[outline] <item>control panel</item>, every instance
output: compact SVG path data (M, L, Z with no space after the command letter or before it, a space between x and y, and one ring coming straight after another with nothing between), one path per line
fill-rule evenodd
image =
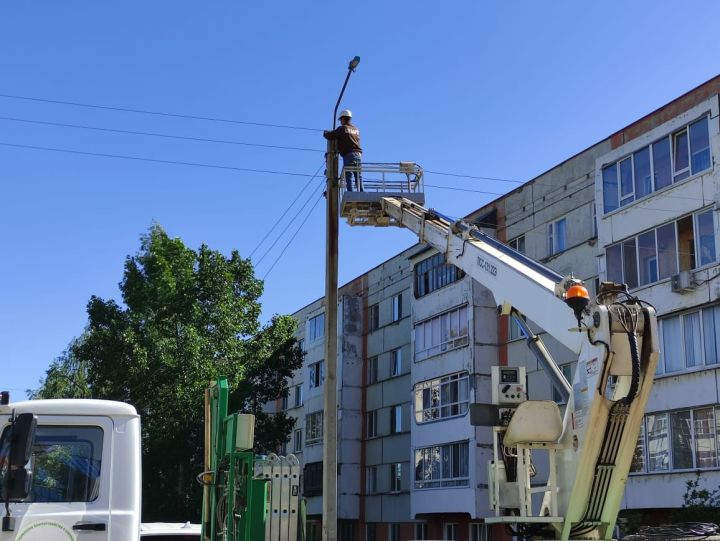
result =
M525 367L493 366L491 369L492 403L497 406L510 406L519 404L527 400L526 381L526 371Z

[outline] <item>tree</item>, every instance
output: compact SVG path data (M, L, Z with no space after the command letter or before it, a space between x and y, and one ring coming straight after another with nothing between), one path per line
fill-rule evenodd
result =
M91 398L91 393L87 377L87 365L76 357L73 350L82 341L82 337L73 340L65 351L52 362L46 373L45 377L40 380L40 387L33 390L28 388L27 393L30 399L73 398Z
M121 289L123 305L93 296L87 306L89 321L84 337L70 348L70 356L87 369L87 380L93 397L125 401L135 406L142 417L143 477L143 521L183 521L199 519L201 487L194 480L203 468L203 410L204 388L221 374L227 376L232 393L231 409L256 414L256 452L275 450L280 443L288 440L294 421L283 413L269 415L262 412L263 403L288 395L287 379L302 363L302 353L294 340L295 322L290 316L276 316L264 327L259 322L262 282L255 278L251 262L233 251L229 259L203 245L196 251L186 247L180 239L171 239L160 226L154 225L142 238L139 253L126 259Z

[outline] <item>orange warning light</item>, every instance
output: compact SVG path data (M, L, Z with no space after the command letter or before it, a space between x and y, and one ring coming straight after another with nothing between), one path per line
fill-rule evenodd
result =
M589 294L586 288L578 283L568 288L565 294L565 303L573 310L578 322L578 327L580 327L583 312L588 305L590 300Z

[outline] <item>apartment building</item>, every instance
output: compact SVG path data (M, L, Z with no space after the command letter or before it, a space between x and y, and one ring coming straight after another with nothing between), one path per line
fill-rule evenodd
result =
M718 257L718 175L713 157L720 152L718 116L720 83L718 76L479 209L465 218L504 242L561 273L583 279L593 295L602 280L626 282L632 292L658 308L663 352L623 504L624 509L662 512L682 505L685 482L700 473L705 488L720 486L720 381L720 289ZM528 350L517 324L495 312L495 300L483 287L446 262L442 254L418 245L392 258L341 288L339 383L340 536L344 540L456 539L461 540L502 539L501 529L489 529L481 521L489 515L486 466L492 450L489 429L471 427L466 413L471 402L490 402L489 367L496 364L523 365L527 370L531 399L561 399ZM323 305L320 299L295 314L307 354L304 367L293 380L287 406L299 422L289 445L304 464L303 488L310 514L318 529L321 509ZM531 321L568 378L573 376L573 355ZM539 461L537 483L543 480L545 466Z

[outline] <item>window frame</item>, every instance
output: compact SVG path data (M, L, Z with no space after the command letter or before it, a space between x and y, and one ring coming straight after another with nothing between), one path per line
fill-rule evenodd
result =
M393 323L398 321L403 318L403 313L402 292L395 295L391 297L391 315Z
M371 439L379 437L378 428L378 410L369 410L365 415L365 431L366 439Z
M325 325L325 311L308 319L307 324L307 343L315 343L323 339L324 339Z
M415 467L414 490L424 490L442 488L465 488L469 486L470 473L469 456L469 440L463 440L416 448L413 453ZM455 446L457 446L457 455L459 462L456 469L461 470L463 465L463 453L464 457L465 474L453 477L451 470L451 477L445 477L442 470L446 469L455 470L454 458L455 454ZM426 460L425 455L429 456L431 452L437 455L437 466L430 465L429 467L422 463ZM432 476L427 479L418 477L419 472L422 476L423 471L429 471ZM439 477L434 477L435 472L439 473ZM445 454L448 450L450 454L449 458Z
M416 424L426 424L464 416L468 414L470 401L470 375L468 371L460 371L416 383L413 388L413 400L414 416ZM450 396L452 390L443 392L443 386L450 386L457 383L458 401L443 403L443 396ZM432 406L425 408L425 393L427 389L430 396ZM459 413L443 416L443 411L449 408L451 412L456 405ZM463 381L467 390L466 400L462 400L461 393ZM437 397L438 401L437 405L432 405L432 397ZM437 416L433 416L433 410L437 410ZM418 401L423 408L418 408Z
M548 231L548 242L547 246L548 252L548 257L556 255L566 250L567 250L567 221L566 217L563 217L548 223L547 233Z
M378 370L379 366L379 356L375 355L368 358L367 369L367 385L377 384L379 380L379 374Z
M630 152L613 161L603 165L600 169L603 194L603 214L608 215L636 202L644 200L653 194L669 188L673 185L706 172L713 169L711 136L710 131L710 113L706 112L693 120L657 139ZM635 156L646 149L649 153L650 179L650 192L636 198L636 189L637 183L635 169ZM668 145L669 184L657 188L657 167L659 160L656 155L656 149L666 141ZM705 123L708 146L693 152L691 141L691 128L702 122ZM622 194L622 181L620 171L620 164L628 159L631 160L632 185L633 189L632 193ZM687 166L677 170L677 142L680 136L685 136L685 150L687 154ZM693 157L705 151L709 154L707 167L695 170L693 163ZM614 168L615 186L615 193L606 195L606 186L611 186L610 182L606 183L605 171ZM617 206L608 210L608 201L612 197ZM626 198L631 200L622 203Z
M684 373L701 370L720 368L720 333L716 332L720 329L720 323L714 324L713 340L710 344L711 338L708 334L708 330L706 324L712 315L713 322L720 321L720 304L714 303L666 315L660 318L658 322L659 340L662 345L656 376L674 376ZM672 343L679 344L682 361L682 368L669 370L667 364L667 348L664 347L668 323L675 320L678 322L679 336L668 338ZM698 315L697 337L700 353L697 364L688 364L688 339L685 335L687 331L685 319L693 316ZM708 358L708 347L713 345L717 356L714 360Z
M389 481L390 493L398 493L402 492L402 463L397 462L389 464L390 477Z
M402 347L396 348L391 351L390 366L390 377L399 377L402 373Z
M447 262L445 254L441 253L437 253L420 261L414 265L413 271L414 297L418 299L454 283L465 277L465 272L451 263Z
M397 404L390 407L390 434L399 434L403 432L402 413L402 404Z
M302 434L303 430L301 426L301 428L294 429L293 434L293 453L298 453L302 451Z
M709 404L674 410L648 413L643 417L641 429L636 447L636 453L638 449L642 449L642 467L630 471L630 475L663 475L687 472L712 471L720 469L720 404ZM674 415L678 415L689 412L689 453L692 459L692 464L687 467L675 467L676 459L676 439L672 420ZM651 460L650 451L652 447L647 427L648 417L664 417L663 435L666 451L667 468L650 468L656 461ZM698 455L702 450L699 446L698 440L710 440L714 449L712 449L714 464L708 465L700 465L699 461L704 459ZM702 419L703 422L710 420L707 426L715 433L702 432L703 438L698 438L698 416L700 412L707 412L708 410L712 412L712 419ZM634 462L638 459L636 454Z
M314 412L313 412L306 415L305 430L305 446L313 445L322 443L324 436L323 432L324 414L323 410L319 410Z
M376 303L368 307L368 326L369 332L377 331L380 327L379 314L379 303Z
M319 388L323 386L325 378L325 374L324 359L315 362L308 365L309 375L309 389Z
M717 248L718 240L715 213L711 205L697 210L638 233L632 236L605 246L605 271L606 279L613 279L620 276L622 282L627 284L630 291L654 285L671 279L673 275L685 271L695 271L713 266L718 264L718 252ZM659 245L659 231L670 225L674 225L675 270L668 276L660 277L660 267L661 249ZM655 274L656 280L643 283L642 278L641 259L638 239L650 233L654 234L654 248ZM698 229L701 217L711 216L712 220L713 245L715 260L701 265L702 256L700 252L702 246ZM685 223L688 227L692 226L693 244L692 260L689 269L684 269L681 255L686 252L681 252L681 229ZM619 272L616 268L611 269L609 265L609 251L617 251L620 256L614 255L613 260L618 259L620 266ZM635 268L631 270L635 275L627 275L626 266L630 260L634 260ZM634 245L633 254L625 254L631 244Z
M469 338L470 334L472 312L467 304L463 304L416 322L413 327L413 362L420 362L456 349L468 346L470 342ZM452 323L453 314L457 314L458 327L456 336L450 336L425 348L426 336L430 333L430 342L434 339L437 330L437 339L441 338L442 331L443 317L449 317L449 328ZM422 341L423 349L418 349L420 327L422 328L423 336ZM465 328L460 324L461 315L465 323ZM434 322L437 322L437 329L433 328ZM453 329L448 328L449 333L452 333ZM429 333L426 325L430 325ZM464 330L464 334L460 333Z

